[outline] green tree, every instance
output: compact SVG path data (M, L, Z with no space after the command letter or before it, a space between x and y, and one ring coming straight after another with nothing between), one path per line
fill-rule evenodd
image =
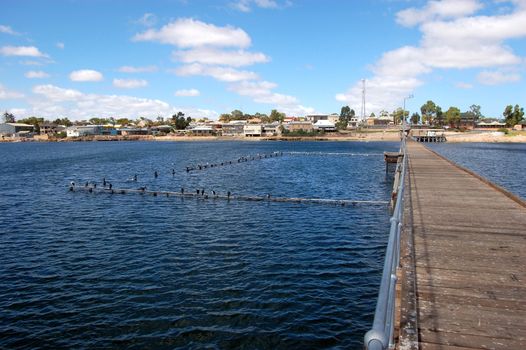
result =
M440 106L436 106L436 115L435 119L433 123L434 125L443 126L444 124L445 119L444 114L441 107Z
M412 114L410 118L411 124L416 125L420 120L420 115L416 112Z
M274 108L271 112L269 118L271 123L272 122L277 121L282 122L284 121L285 115L285 114L280 112L275 109Z
M474 122L476 122L482 118L483 117L481 112L480 111L481 108L480 105L476 105L474 104L469 107L472 114L474 118Z
M524 109L519 106L520 105L515 105L513 108L512 105L507 105L503 113L503 115L505 119L505 123L509 126L513 126L519 124L524 118Z
M446 123L450 125L452 127L458 127L461 119L461 113L459 108L455 107L451 107L446 111L445 115L445 119Z
M244 118L244 113L241 111L236 109L231 112L232 118L235 120L242 120L247 118Z
M6 111L5 112L3 115L3 119L5 123L14 123L16 120L14 115Z
M228 113L224 113L219 116L219 121L226 123L227 123L232 120L233 120L232 115Z
M53 121L53 123L59 125L63 125L67 127L71 126L74 124L66 117L62 118L58 118Z
M40 124L43 124L44 122L44 118L40 118L33 116L31 117L19 120L20 123L24 123L26 124L33 125L35 130L35 132L39 133L40 131Z
M423 105L422 105L420 109L422 117L422 122L429 125L433 123L434 119L436 118L437 110L437 106L433 101L429 100Z
M179 111L178 113L173 115L171 119L171 124L174 125L177 130L183 130L187 128L191 121L191 117L189 117L185 118L185 114L184 113Z
M94 117L89 119L89 123L93 125L103 125L108 123L108 120L104 118L103 118Z
M393 120L395 124L401 124L404 119L409 115L409 111L405 111L401 108L396 109L398 110L393 111L392 116L393 116Z
M125 126L131 124L131 121L127 118L120 118L116 120L116 122L117 124Z
M348 123L351 118L351 110L349 106L342 106L340 114L339 119L336 125L337 128L341 130L342 129L346 129L348 125Z

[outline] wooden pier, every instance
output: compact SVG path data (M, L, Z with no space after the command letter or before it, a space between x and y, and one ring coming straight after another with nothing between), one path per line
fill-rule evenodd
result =
M405 219L402 241L400 284L401 309L398 345L398 349L450 349L454 350L481 349L526 349L526 202L475 174L456 165L415 142L408 142L408 187L405 196Z
M428 143L443 142L447 141L443 130L429 129L414 129L410 131L410 135L415 141L420 142Z

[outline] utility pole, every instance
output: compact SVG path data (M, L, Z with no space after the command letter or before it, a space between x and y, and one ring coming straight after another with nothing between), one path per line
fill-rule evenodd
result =
M362 79L362 98L361 117L363 123L365 121L366 111L365 102L366 104L366 86L365 84L366 80L364 79Z
M411 94L406 97L404 97L403 102L403 113L402 118L403 116L403 123L401 123L405 125L405 121L406 119L405 115L406 107L406 100L409 99L413 98L414 96L415 95Z

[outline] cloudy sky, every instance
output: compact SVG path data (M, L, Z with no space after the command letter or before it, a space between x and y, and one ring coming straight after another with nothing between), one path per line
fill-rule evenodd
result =
M366 79L366 112L391 111L402 105L405 97L415 95L405 103L409 110L416 111L427 100L432 99L445 110L452 105L466 111L472 103L481 105L483 115L500 117L506 104L526 105L526 0L458 0L424 1L390 0L209 0L110 1L96 0L3 0L0 15L0 109L11 111L18 118L33 115L51 118L67 116L74 120L95 117L147 117L168 116L180 110L193 117L217 118L219 114L237 109L252 113L258 112L269 113L273 107L290 115L339 112L342 105L349 105L359 113L361 106L361 80Z

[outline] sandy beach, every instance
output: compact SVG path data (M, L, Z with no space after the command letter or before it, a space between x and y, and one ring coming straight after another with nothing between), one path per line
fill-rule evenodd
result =
M445 133L448 142L472 142L495 143L526 143L526 132L524 131L520 132L514 131L507 135L502 132L482 132L472 131L470 132L449 132Z

